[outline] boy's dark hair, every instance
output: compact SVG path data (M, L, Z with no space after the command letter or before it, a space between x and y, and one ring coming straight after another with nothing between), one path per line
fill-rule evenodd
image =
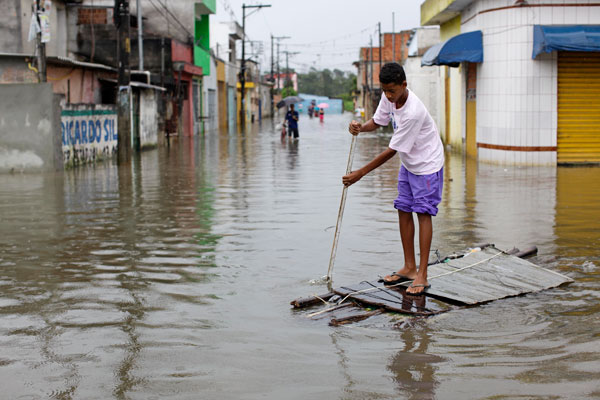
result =
M381 69L379 75L379 81L383 84L395 83L400 85L406 80L406 76L403 67L397 63L386 63Z

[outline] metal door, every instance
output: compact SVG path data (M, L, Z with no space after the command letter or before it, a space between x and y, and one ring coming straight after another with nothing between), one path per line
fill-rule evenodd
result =
M557 143L557 163L600 163L600 53L586 52L558 52L558 110Z

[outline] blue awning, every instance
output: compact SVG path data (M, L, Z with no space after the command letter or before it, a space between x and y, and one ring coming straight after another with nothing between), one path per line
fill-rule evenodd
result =
M453 67L458 67L461 62L472 62L476 63L483 62L482 31L476 31L460 34L451 38L444 42L431 47L422 57L421 66L446 65Z
M553 51L571 51L600 52L600 25L580 25L554 26L534 25L533 29L533 49L532 58L536 58L538 54L544 52L549 53Z

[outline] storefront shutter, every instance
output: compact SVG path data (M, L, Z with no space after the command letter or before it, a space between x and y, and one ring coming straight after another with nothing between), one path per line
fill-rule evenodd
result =
M600 163L600 53L592 52L558 52L558 121L557 144L557 163Z

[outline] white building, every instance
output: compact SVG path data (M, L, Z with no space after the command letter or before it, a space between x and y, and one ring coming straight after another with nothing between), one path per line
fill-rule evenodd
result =
M444 67L445 116L448 129L446 141L456 147L463 147L469 155L488 162L533 165L553 165L565 163L600 162L600 104L598 97L600 82L600 3L587 1L541 0L426 0L421 7L422 25L440 25L442 43L423 57L431 59L436 53L451 57L433 65L448 65L450 60L458 63L458 68ZM461 48L468 52L473 40L463 40L465 33L481 32L482 61L474 63L460 57L460 53L453 52L448 47Z
M423 54L432 46L440 42L439 28L437 27L421 27L413 29L413 33L408 43L408 56L404 62L403 66L407 77L408 88L415 93L424 104L436 123L439 129L444 124L443 107L443 87L441 84L440 71L440 67L425 68L421 67L421 62Z

